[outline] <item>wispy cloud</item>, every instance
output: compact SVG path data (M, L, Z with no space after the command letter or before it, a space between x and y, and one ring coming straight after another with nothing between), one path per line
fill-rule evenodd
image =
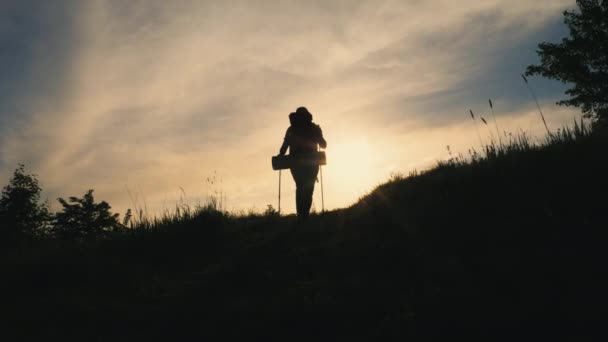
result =
M325 132L330 144L346 155L348 148L368 150L367 164L356 177L342 178L344 167L330 163L326 172L331 207L344 205L395 170L417 167L436 158L447 144L461 143L463 149L475 141L466 137L466 109L494 98L500 120L526 119L531 107L524 89L514 83L524 65L535 62L534 47L541 40L558 38L562 33L560 11L574 5L574 1L433 1L418 2L392 1L128 1L78 1L49 5L26 1L13 4L0 14L1 70L4 77L0 83L0 179L7 179L18 162L26 162L39 174L51 197L81 194L90 187L121 210L131 205L125 188L140 189L154 211L166 197L176 198L180 185L196 198L209 192L205 179L215 170L221 174L230 205L237 208L260 207L275 200L275 175L269 169L269 155L276 154L287 124L286 115L300 105L308 105ZM560 95L561 87L542 83L547 104ZM560 111L559 122L572 114Z

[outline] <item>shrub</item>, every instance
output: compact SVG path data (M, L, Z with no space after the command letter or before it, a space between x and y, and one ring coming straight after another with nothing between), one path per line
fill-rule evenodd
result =
M106 237L111 233L123 227L118 220L119 214L112 214L110 211L111 207L107 202L103 201L99 203L94 203L93 190L88 190L85 194L83 198L70 197L68 202L62 198L57 198L63 207L63 211L56 214L54 228L54 232L57 237L72 239L103 238Z
M25 173L25 169L23 164L19 164L8 184L3 188L0 200L0 230L6 235L13 238L20 236L33 236L45 234L49 226L50 217L47 203L40 200L41 188L35 175Z

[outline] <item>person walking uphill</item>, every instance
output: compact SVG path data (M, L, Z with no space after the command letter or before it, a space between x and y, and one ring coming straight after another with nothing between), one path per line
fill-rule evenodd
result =
M289 147L289 156L299 157L303 157L318 150L318 147L325 149L327 144L323 136L321 127L312 122L312 114L304 107L299 107L297 110L289 115L290 126L287 130L283 143L280 149L280 155L285 155ZM312 203L315 182L319 171L319 165L302 165L291 168L291 172L296 185L296 207L299 220L304 220L308 217Z

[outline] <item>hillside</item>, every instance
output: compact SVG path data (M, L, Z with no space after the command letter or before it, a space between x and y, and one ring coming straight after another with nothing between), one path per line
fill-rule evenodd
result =
M6 328L2 334L16 333L24 340L66 339L113 341L153 339L181 340L208 337L259 340L270 337L284 337L288 340L383 340L400 337L429 338L464 334L508 339L521 336L563 337L592 335L608 312L606 265L606 195L608 188L608 137L598 133L585 136L564 135L541 147L527 146L524 140L502 149L489 148L488 155L470 162L458 158L442 163L432 170L393 179L373 190L352 207L313 216L308 223L297 225L294 217L264 216L237 217L209 209L198 211L191 219L175 221L153 229L142 229L105 241L79 243L68 241L33 241L2 254L0 285Z

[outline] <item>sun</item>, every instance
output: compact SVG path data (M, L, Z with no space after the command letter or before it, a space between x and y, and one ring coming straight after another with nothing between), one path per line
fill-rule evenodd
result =
M379 173L378 163L379 158L378 151L374 150L368 140L364 139L355 139L336 142L326 150L327 160L327 165L323 167L325 186L327 190L327 197L332 199L331 204L338 207L346 205L355 201L362 195L369 191L373 185L377 182L380 176Z

